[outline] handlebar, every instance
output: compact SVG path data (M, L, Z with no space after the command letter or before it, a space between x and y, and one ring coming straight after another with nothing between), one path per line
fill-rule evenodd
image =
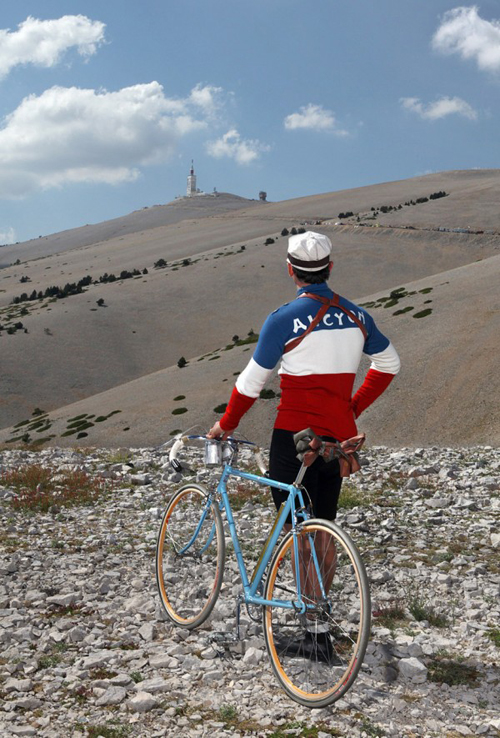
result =
M248 446L254 453L256 462L262 474L266 474L267 470L259 447L253 442L241 439L230 437L224 441L217 439L210 439L203 435L182 435L174 441L169 454L169 461L173 469L179 472L182 470L182 466L177 457L182 447L193 440L203 440L205 443L205 462L207 466L213 466L224 465L230 462L237 452L239 446Z

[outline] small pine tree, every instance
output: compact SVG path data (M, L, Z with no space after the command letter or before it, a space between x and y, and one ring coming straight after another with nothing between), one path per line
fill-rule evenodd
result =
M180 369L181 368L185 367L187 364L187 360L183 356L178 360L177 365Z

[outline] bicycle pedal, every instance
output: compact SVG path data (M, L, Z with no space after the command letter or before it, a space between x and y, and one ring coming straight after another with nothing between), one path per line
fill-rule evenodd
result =
M210 644L224 647L234 645L240 641L236 633L232 633L216 632L211 635L209 639Z

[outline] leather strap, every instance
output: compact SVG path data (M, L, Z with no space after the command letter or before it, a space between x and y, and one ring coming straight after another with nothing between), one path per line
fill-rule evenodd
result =
M305 450L303 450L297 455L307 468L321 455L328 462L338 459L340 468L340 477L347 477L360 470L361 466L359 461L358 452L365 441L365 434L362 433L346 440L342 442L336 442L324 441L309 429L300 433L310 435L296 447L303 449L306 443ZM302 434L296 434L297 437Z
M362 468L359 462L358 452L365 441L365 433L360 434L341 442L322 441L319 437L313 438L309 445L309 450L304 452L302 456L302 460L305 466L310 466L320 455L327 462L339 459L340 473L340 477L349 477Z
M367 337L367 332L365 327L358 317L347 308L343 306L339 303L339 297L335 292L332 299L312 293L305 292L299 297L308 297L322 303L321 307L315 317L302 335L287 343L283 353L287 353L297 347L301 342L320 322L331 306L337 308L344 312L359 327L363 334L365 341Z

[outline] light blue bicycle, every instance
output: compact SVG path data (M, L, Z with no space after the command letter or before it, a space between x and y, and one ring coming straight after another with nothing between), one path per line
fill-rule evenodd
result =
M170 460L175 469L180 467L177 455L182 445L196 438L206 441L206 460L210 466L221 464L222 472L218 484L212 488L190 483L180 488L169 501L159 529L156 556L156 576L161 601L167 617L180 627L192 629L200 625L210 616L220 592L225 566L225 542L221 511L225 513L242 583L242 593L238 599L237 624L241 605L245 604L252 619L262 619L264 638L274 674L285 691L292 699L308 707L324 707L339 699L352 685L360 669L369 637L371 612L368 580L360 554L349 536L334 522L309 517L307 492L301 484L306 468L302 466L294 483L290 485L268 479L258 447L250 442L232 439L222 443L200 436L183 436L175 441L170 453ZM230 476L287 491L288 497L279 512L253 572L249 577L238 537L227 487ZM235 468L238 450L243 444L254 451L262 476Z

